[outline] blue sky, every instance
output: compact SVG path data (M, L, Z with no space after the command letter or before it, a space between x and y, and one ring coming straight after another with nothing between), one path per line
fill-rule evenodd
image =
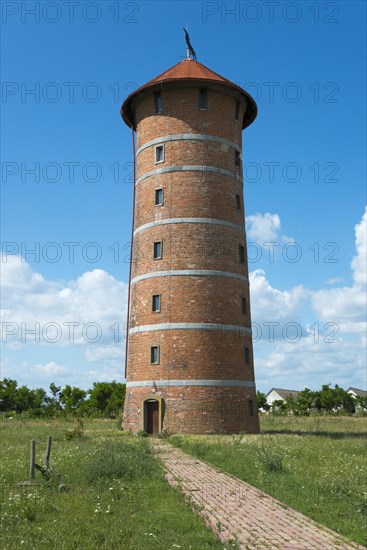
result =
M33 386L48 386L52 381L90 387L94 380L122 380L124 357L123 328L125 323L132 194L130 132L119 116L120 104L128 93L184 58L186 51L182 26L187 26L200 62L247 89L256 98L260 112L256 121L243 135L245 199L250 259L252 314L262 336L255 344L255 369L258 388L265 392L271 387L316 388L325 383L366 387L364 316L365 203L365 61L365 2L121 2L108 0L103 2L26 2L2 2L2 209L1 214L3 295L2 374ZM39 332L40 341L26 331L33 327ZM270 336L269 322L275 327L274 342ZM76 323L73 342L70 323Z

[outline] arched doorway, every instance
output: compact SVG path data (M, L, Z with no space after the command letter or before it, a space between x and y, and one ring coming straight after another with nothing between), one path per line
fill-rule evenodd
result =
M143 421L144 430L149 434L157 434L161 432L161 419L162 415L161 404L162 399L154 397L149 397L144 400L143 409L144 416Z

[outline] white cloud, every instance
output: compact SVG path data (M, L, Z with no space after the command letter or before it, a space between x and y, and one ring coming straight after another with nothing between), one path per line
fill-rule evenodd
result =
M40 274L33 272L29 265L17 256L7 256L7 261L2 264L3 286L2 295L3 341L13 345L31 343L37 340L41 343L53 343L57 345L67 345L72 344L87 345L96 341L102 343L112 342L116 334L116 327L125 325L126 319L127 285L119 281L103 270L97 269L83 274L74 281L47 281Z
M47 388L52 381L59 385L70 384L85 388L91 387L93 381L102 380L122 379L124 363L125 345L124 347L127 297L127 285L111 276L106 271L99 269L84 273L75 280L67 281L46 280L42 275L33 271L30 266L19 257L8 255L2 265L2 334L3 350L8 352L13 358L2 362L2 376L7 376L31 387L40 386ZM96 371L89 371L91 361L96 365Z
M16 292L20 290L32 290L34 293L45 288L48 285L44 278L39 274L33 272L31 268L20 256L1 254L1 282L2 288L7 290L9 292L13 291Z
M45 364L38 363L40 364L35 364L33 368L35 370L40 374L50 376L66 374L67 373L67 369L63 366L53 361L51 361Z
M1 375L2 378L10 378L18 381L18 385L26 385L30 388L42 387L47 391L52 381L58 386L64 387L66 384L79 387L85 390L90 389L95 381L110 381L115 380L121 382L123 381L123 371L122 362L110 362L106 365L102 363L94 370L90 370L89 364L78 363L78 369L68 367L62 364L52 361L45 363L32 363L28 361L21 361L17 362L13 361L8 358L3 358L0 363Z
M122 382L122 375L123 371L120 364L115 366L107 365L103 365L99 368L95 370L88 370L86 373L86 377L82 383L86 387L91 388L94 382L99 381L110 381L114 380L118 382Z
M344 282L344 278L342 277L332 277L328 279L327 278L326 284L331 285L339 284Z
M337 383L345 388L349 386L360 387L365 387L366 376L365 343L363 339L351 340L344 338L337 331L331 338L329 333L320 332L312 334L293 343L282 341L267 345L265 357L261 357L256 360L256 352L258 344L255 344L255 370L257 386L267 390L273 387L278 387L299 390L309 387L317 390L322 384Z
M295 389L302 389L306 386L318 387L323 383L338 383L345 386L365 387L366 379L366 321L365 317L366 307L365 271L366 267L366 212L361 221L355 226L356 242L356 253L351 263L354 276L354 285L336 288L311 291L301 286L282 291L272 287L266 278L264 271L257 270L250 274L252 315L253 320L277 320L283 324L292 317L296 320L302 318L301 306L307 305L317 319L310 329L292 342L277 338L271 343L267 333L263 331L263 337L255 346L255 369L257 384L264 389L274 386Z
M123 354L121 346L113 345L107 346L94 346L86 349L85 354L86 359L90 362L109 361L117 361L121 366L123 361Z
M319 320L337 322L344 332L352 333L356 331L365 331L366 295L362 289L356 286L351 287L343 287L332 289L325 289L314 292L312 296L312 307Z
M275 242L289 242L294 240L280 233L281 227L281 221L278 214L265 213L265 214L258 213L246 217L246 228L248 240L254 242L264 248L264 243Z
M100 269L90 271L71 281L59 281L47 280L19 257L7 255L7 261L2 264L3 295L2 300L4 323L11 322L16 333L7 339L6 348L13 357L22 355L22 349L27 352L27 361L3 361L3 374L32 386L47 386L52 380L61 385L67 383L87 388L96 380L121 380L124 361L124 327L126 319L127 285ZM365 305L366 213L355 227L356 251L352 261L353 285L311 291L302 285L283 290L273 287L265 272L259 268L250 274L252 320L263 328L263 338L255 344L255 371L258 386L265 390L272 386L300 388L329 382L362 387L365 379ZM279 215L266 213L250 217L250 236L260 242L287 238L282 235ZM22 341L21 323L31 330L39 322L44 354L33 347L33 363L30 358L28 343L34 344L34 335ZM62 337L53 346L42 340L42 331L47 323L54 323L62 329ZM295 342L286 341L282 330L288 323L298 323L302 330ZM265 325L268 321L279 323L279 330L274 342L270 343ZM70 351L69 325L76 322L74 342L80 350ZM315 341L315 328L307 330L305 315L313 327L318 326L319 339ZM94 343L89 341L96 333L96 327L101 329L101 337ZM85 335L82 330L89 323L95 323ZM60 346L68 349L68 359L63 355ZM329 341L330 334L339 340L336 344ZM47 333L50 339L55 331L54 327ZM338 284L337 272L332 284ZM290 331L288 341L295 335ZM336 334L331 334L334 326Z
M366 296L366 228L366 209L361 221L355 227L356 243L356 253L351 263L353 274L354 283L351 287L346 286L330 289L322 289L313 293L312 298L312 307L320 320L327 320L336 322L344 333L364 333L366 330L366 319L365 317L367 305Z
M268 321L275 321L282 320L295 321L299 318L301 301L307 297L308 291L300 285L288 290L282 291L272 287L266 277L264 270L259 269L250 273L249 277L250 281L252 319L257 322L261 323Z
M52 381L59 383L60 379L68 379L70 372L65 366L53 361L46 363L39 363L33 364L27 361L20 361L17 365L8 358L1 359L1 378L10 378L19 381L19 385L25 384L32 388L37 387L43 387L46 389Z
M367 281L367 276L366 272L367 268L367 251L366 253L367 245L367 206L364 213L364 214L360 223L355 226L356 246L357 255L353 258L351 266L353 271L354 280L357 285L365 286Z

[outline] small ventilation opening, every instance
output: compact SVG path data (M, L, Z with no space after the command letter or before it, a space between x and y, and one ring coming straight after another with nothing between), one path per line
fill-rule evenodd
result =
M163 205L163 189L161 188L155 190L155 204L156 206L160 206Z
M150 360L151 364L159 364L159 354L160 356L159 350L159 346L152 346L151 349Z
M163 111L163 103L162 96L161 92L155 92L154 95L155 109L155 113L158 114L162 113Z
M204 110L208 109L207 108L207 88L200 88L199 91L199 109Z

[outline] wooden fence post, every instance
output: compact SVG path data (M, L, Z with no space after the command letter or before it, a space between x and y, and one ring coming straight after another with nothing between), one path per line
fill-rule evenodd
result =
M30 465L30 480L33 480L35 476L35 460L36 444L35 440L32 440L31 442L31 446Z
M50 457L52 441L52 437L50 435L48 438L46 451L45 458L45 468L48 469L49 467Z

